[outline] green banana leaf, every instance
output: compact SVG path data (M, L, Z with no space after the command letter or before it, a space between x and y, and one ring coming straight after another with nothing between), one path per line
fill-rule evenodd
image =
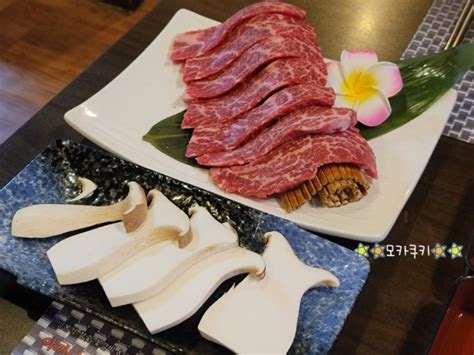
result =
M194 166L198 166L194 159L190 159L185 157L186 146L191 136L192 131L187 129L182 129L181 124L185 111L183 111L168 117L154 125L143 137L144 140L152 144L156 148L167 155L183 163Z
M382 124L376 127L367 127L360 124L358 126L363 136L369 140L389 132L401 126L415 118L425 111L451 88L464 74L468 70L474 66L474 44L465 44L443 52L405 60L398 62L403 81L403 88L397 95L389 99L392 108L392 112L389 118Z
M449 90L464 74L468 70L474 66L474 44L465 44L443 52L405 60L398 62L404 85L403 89L395 96L389 99L392 109L391 115L382 125L375 127L369 127L358 125L362 135L369 140L389 132L405 124L420 115ZM154 145L158 150L179 161L189 165L197 166L194 160L185 157L186 146L191 136L191 130L180 129L185 110L162 120L153 126L148 133L143 136L144 140Z

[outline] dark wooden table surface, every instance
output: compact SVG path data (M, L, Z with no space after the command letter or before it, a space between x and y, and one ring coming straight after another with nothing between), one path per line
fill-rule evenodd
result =
M441 316L442 306L455 279L464 273L463 259L439 259L419 256L415 259L408 256L380 259L371 262L372 269L367 282L333 348L333 353L384 354L408 353L419 354L425 350ZM84 72L14 135L0 147L0 186L4 185L40 151L57 138L67 138L77 141L85 140L62 121L64 113L91 96L121 72L155 37L179 8L187 8L217 20L223 20L250 1L240 0L163 0L145 19ZM433 245L437 242L467 244L469 234L473 232L474 200L474 146L442 136L429 163L415 190L383 244L412 244ZM341 49L371 48L377 51L379 58L393 61L399 58L431 4L430 0L331 0L290 1L307 10L309 22L316 26L325 57L338 58ZM354 242L343 242L347 246L354 247Z

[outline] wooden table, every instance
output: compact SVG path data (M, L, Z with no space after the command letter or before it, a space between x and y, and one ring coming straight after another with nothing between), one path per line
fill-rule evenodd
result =
M435 259L431 257L411 256L379 259L372 262L369 278L333 348L334 353L384 354L401 353L422 353L426 348L437 325L444 301L449 293L450 286L464 271L463 259ZM223 20L250 1L240 0L225 1L215 0L163 0L147 17L84 72L14 135L0 147L0 187L5 184L48 144L58 138L67 138L77 141L85 141L80 135L67 126L63 120L64 113L91 96L121 72L155 37L179 8L187 8L217 20ZM384 244L412 244L433 245L437 242L448 244L452 242L467 244L468 236L473 231L471 219L474 214L474 146L442 136L430 161L414 192L402 212ZM382 59L397 61L431 4L430 0L413 1L409 0L334 0L330 1L296 0L291 2L307 10L309 22L316 26L324 54L328 57L338 58L341 49L374 48ZM357 244L353 242L338 241L352 248Z

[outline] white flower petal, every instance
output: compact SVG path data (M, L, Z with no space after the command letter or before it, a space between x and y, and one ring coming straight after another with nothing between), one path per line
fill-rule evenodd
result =
M378 90L374 89L369 89L372 91L371 95L363 100L359 100L355 108L354 109L357 113L357 117L359 122L363 123L364 125L372 127L377 126L384 122L391 114L391 109L390 104L385 96Z
M365 70L374 65L377 64L378 60L377 54L373 50L355 51L349 51L343 50L341 56L341 62L344 75L347 75L351 72L355 70Z
M402 88L403 84L400 72L398 67L396 64L388 62L380 62L368 68L367 73L372 74L378 86L374 88L382 92L386 97L391 97L398 93Z
M335 101L333 106L336 107L341 107L354 109L354 107L356 107L358 99L353 97L352 96L340 94L336 94Z
M329 62L331 63L327 63L327 71L328 73L326 86L332 87L336 94L339 94L343 92L342 88L344 84L344 79L341 72L341 66L339 62Z
M335 60L327 58L323 58L324 63L327 64L334 62L338 62Z

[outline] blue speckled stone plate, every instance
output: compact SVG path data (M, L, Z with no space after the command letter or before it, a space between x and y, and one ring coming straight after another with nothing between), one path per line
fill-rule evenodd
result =
M195 202L207 207L216 218L222 222L227 221L238 231L241 245L257 252L262 252L264 247L262 237L265 232L276 230L285 235L298 256L308 264L331 271L340 279L341 287L337 289L325 288L314 288L304 295L301 306L297 334L290 352L301 354L324 354L330 349L366 280L369 270L369 262L364 258L358 257L354 252L299 228L293 223L250 208L190 185L151 171L80 144L59 140L40 154L0 191L0 209L2 220L0 227L0 267L16 276L19 284L63 302L69 303L96 316L123 327L152 341L170 351L201 354L223 353L224 349L203 339L197 331L197 325L206 308L224 292L236 279L225 282L195 315L183 323L155 336L151 336L131 306L111 308L98 282L94 281L77 285L62 286L58 284L45 252L65 236L43 239L29 239L13 238L10 233L11 221L16 210L29 205L40 203L62 203L79 193L78 177L87 177L99 186L93 196L80 203L99 205L110 204L124 197L127 192L126 181L135 180L147 189L158 188L179 207L185 210Z

